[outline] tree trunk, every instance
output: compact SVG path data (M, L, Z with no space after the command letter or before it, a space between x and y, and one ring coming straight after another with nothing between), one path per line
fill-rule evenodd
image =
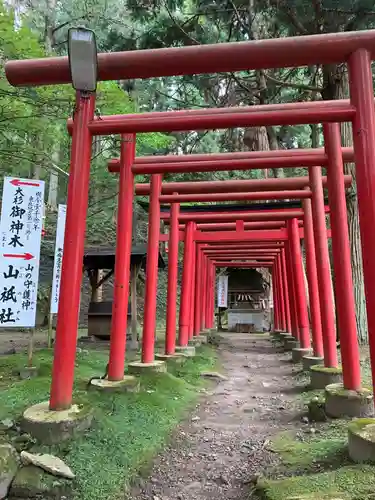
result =
M46 0L45 32L45 47L47 54L53 54L54 34L53 30L55 25L56 0ZM47 205L50 211L57 211L58 188L59 178L57 171L51 169L48 190L48 199ZM60 145L57 141L53 146L54 151L52 157L53 162L58 165L60 156Z
M36 136L33 135L31 138L31 141L35 148L35 150L32 156L34 156L33 157L30 163L30 177L34 179L40 179L41 169L41 159L37 153L37 151L38 151L42 150L40 142L40 139Z
M260 127L246 128L245 131L243 141L250 151L266 151L270 150L270 145L266 127L262 126ZM253 40L258 40L261 36L261 29L257 20L255 9L255 0L248 0L248 26L249 38ZM261 70L256 72L257 88L260 105L266 103L266 95L267 85L263 70ZM264 171L265 177L267 177L267 170Z
M351 188L347 192L347 198L346 196L349 235L350 241L352 270L356 316L358 339L360 344L368 344L367 321L362 262L361 244L358 211L356 181L356 173L354 164L345 164L344 169L345 174L351 175L353 180ZM335 68L329 67L325 67L323 72L324 80L324 89L322 93L323 99L339 99L348 98L349 94L348 75L345 66L340 66ZM343 123L341 128L342 146L353 146L351 123Z
M138 270L136 265L131 265L131 279L130 283L131 287L131 340L133 348L136 348L138 341L138 334L137 311L137 280Z
M267 132L270 149L271 150L278 150L279 148L279 143L273 126L269 126L266 128ZM281 178L285 177L284 170L283 168L273 168L272 171L275 178Z
M58 180L59 180L57 171L51 169L50 174L48 193L48 198L47 205L49 210L53 211L57 211L58 193ZM52 161L57 165L59 164L60 154L60 150L57 148L52 157Z

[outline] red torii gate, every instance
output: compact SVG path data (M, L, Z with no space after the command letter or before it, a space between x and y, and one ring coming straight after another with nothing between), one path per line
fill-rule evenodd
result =
M226 249L224 253L228 254L228 244L231 238L233 243L238 243L241 247L250 248L254 248L254 243L249 244L245 246L242 240L246 239L246 236L251 237L251 240L254 240L254 232L252 231L246 234L238 232L234 233L230 232L225 232L215 235L214 239L219 241L220 243L224 240L226 241L226 245L220 245L215 248L222 248ZM266 233L265 231L258 231L257 235L265 240L265 233L269 236L271 235L273 239L281 240L279 239L287 240L287 232L278 231L270 232ZM191 270L188 263L190 258L186 257L187 258L183 260L187 263L186 266L186 276L191 276ZM321 354L321 339L320 342L316 342L316 348L314 348L316 355ZM207 240L204 235L197 232L195 237L197 241L202 240ZM212 251L207 249L203 248L203 253L207 255L211 252L218 254L219 252L212 249ZM214 219L218 216L221 216L221 214L213 213L211 213L207 216ZM300 213L297 213L284 210L284 215L296 215ZM241 250L234 250L229 248L230 252L229 253L230 255L238 253L241 253ZM168 297L168 303L174 303L176 299L175 297ZM320 338L321 338L320 315L318 319L319 327L319 332L317 329L317 338L320 331ZM265 243L263 242L258 245L264 245L265 250L267 248L267 244L270 246L270 243ZM241 221L237 220L233 226L238 227ZM184 293L182 299L182 304L184 304L184 300L186 299L187 295ZM196 287L196 296L198 296L200 287ZM313 306L312 310L318 309L319 310L318 306ZM280 248L279 244L275 244L275 248ZM183 281L183 291L185 293L184 279ZM210 235L209 241L213 239L213 235ZM268 214L272 214L272 210L268 210ZM315 302L317 302L317 296L315 296ZM280 210L279 213L282 214L283 210ZM244 214L240 212L236 212L240 214L242 215ZM186 214L187 218L190 214ZM198 305L200 302L198 299ZM184 337L182 339L186 341ZM173 228L171 230L173 233ZM315 263L315 255L314 258ZM174 320L172 323L174 324Z
M284 112L280 104L280 118L262 112L242 122L240 114L232 122L231 126L273 123L287 123L352 121L359 201L360 221L366 292L371 358L375 359L375 266L371 257L375 244L375 206L372 199L375 185L374 165L375 159L375 118L371 69L371 61L375 55L375 31L364 31L250 42L106 54L99 55L99 79L135 78L280 67L296 67L302 65L348 62L349 68L351 99L347 102L329 105L321 109L314 103ZM80 269L82 260L85 219L87 204L91 139L93 134L136 132L149 127L150 131L160 130L157 120L146 119L141 125L127 117L116 120L94 121L94 95L88 99L78 94L73 134L65 244L58 324L57 328L50 407L54 410L70 407L71 401L79 301ZM71 81L67 58L51 58L42 60L7 62L6 72L10 83L18 85L34 85L66 83ZM342 345L343 359L357 362L355 332L353 328L352 307L345 313L340 313L339 322L346 340ZM337 171L343 166L335 137L335 124L324 128L329 161L329 169ZM134 172L158 172L162 167L130 167L134 157L129 151L130 160L123 160L122 165L128 164L128 173L120 173L120 185L125 189L124 178L130 179ZM341 287L349 291L340 298L353 302L349 296L351 279L346 252L340 253L338 248L333 254L345 265L345 278L349 280ZM347 241L347 234L340 218L335 215L332 219L332 232L338 235L338 242ZM253 163L240 164L241 160L228 160L227 168L253 168ZM152 189L155 198L160 189L161 177L155 174ZM214 127L225 126L225 113L218 113ZM174 130L185 130L186 117L173 125ZM122 288L126 271L118 266L116 261L116 274L121 277ZM262 160L265 169L271 165L284 166L283 162ZM319 176L320 170L312 168L312 183ZM311 156L309 166L323 165ZM342 195L337 192L336 203L342 208ZM297 165L302 161L290 158L286 163ZM356 387L360 386L359 373L349 378L356 378ZM349 381L344 365L344 385ZM165 171L173 171L171 165L165 165ZM156 222L159 215L157 210L152 216ZM120 216L128 214L124 205ZM319 220L324 211L313 216ZM202 124L202 114L195 119ZM214 165L207 164L204 168L212 169ZM326 253L318 248L320 257ZM349 329L344 320L349 318ZM197 164L193 168L197 170L202 167Z
M310 178L306 176L301 177L277 178L242 180L212 181L186 182L174 182L162 183L161 191L161 195L177 193L181 196L187 194L201 194L212 193L216 194L230 192L241 192L243 193L268 190L269 191L305 189L310 187ZM135 195L150 195L150 184L135 184ZM349 186L352 181L351 175L344 175L345 186ZM327 187L327 177L323 175L322 180L323 187ZM281 154L285 150L280 150ZM260 150L259 154L264 153ZM154 159L159 157L150 157ZM117 172L117 169L112 171Z

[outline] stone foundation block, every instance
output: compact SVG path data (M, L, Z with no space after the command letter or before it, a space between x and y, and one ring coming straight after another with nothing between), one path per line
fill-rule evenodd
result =
M191 337L193 338L189 339L188 344L189 346L200 347L202 343L200 339L200 336L195 336L197 337Z
M285 341L285 339L294 340L295 340L294 336L291 333L287 332L282 332L274 335L282 341Z
M270 337L273 338L280 338L280 336L281 332L277 331L270 331Z
M133 375L137 375L153 373L165 373L167 370L167 366L165 362L160 360L156 360L150 363L136 362L129 363L128 368L128 373Z
M354 420L349 424L348 431L348 450L351 460L358 463L365 462L370 462L375 463L375 418L364 418Z
M177 354L178 353L181 353L188 357L191 357L195 356L195 347L193 346L176 346L175 350Z
M19 375L21 379L25 380L26 379L30 379L38 376L38 368L33 366L31 367L23 367L18 370Z
M276 336L281 338L284 339L287 337L292 337L294 338L292 334L289 332L274 332L274 333Z
M315 365L310 368L310 384L313 389L325 389L325 387L331 384L338 383L342 383L342 371L341 367L336 368L334 367L327 367L319 365Z
M320 365L324 365L324 357L319 357L306 355L302 357L302 362L303 370L305 371L309 371L312 366Z
M187 356L182 353L175 353L170 355L164 354L155 354L155 359L157 360L166 362L167 364L174 365L180 365L184 363L185 360L186 362Z
M284 341L284 350L290 352L288 351L292 351L294 349L299 348L299 343L297 340L293 339L286 338Z
M292 359L293 363L300 363L305 355L311 354L312 350L309 348L302 348L299 347L292 349Z
M49 401L37 404L25 410L21 424L22 429L34 437L41 442L47 444L55 444L72 438L86 430L91 426L93 415L92 409L87 406L74 404L68 409L53 411L49 409Z
M140 388L140 381L135 376L129 375L125 375L123 379L119 381L113 381L106 379L92 379L90 383L91 386L96 389L103 392L139 392Z
M374 415L373 395L371 389L362 388L358 391L348 390L340 383L325 386L325 410L328 416L333 418L354 417L370 417Z
M207 344L208 340L208 336L206 335L201 334L195 337L193 337L193 339L197 339L201 344Z

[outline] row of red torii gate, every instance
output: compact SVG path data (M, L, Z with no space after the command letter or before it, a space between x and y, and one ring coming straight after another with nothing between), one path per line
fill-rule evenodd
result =
M343 162L355 162L371 360L375 380L375 216L375 116L371 62L375 57L375 31L357 32L177 48L98 54L99 80L146 78L165 76L329 64L347 63L350 77L350 100L322 101L226 108L95 117L95 93L77 93L74 120L67 121L72 139L64 253L49 411L58 411L71 407L72 400L81 278L90 172L91 143L94 135L121 134L120 157L109 162L109 171L119 173L119 185L115 281L108 377L112 381L123 380L124 373L133 197L141 194L150 196L147 264L141 364L149 365L155 362L154 350L158 256L161 217L169 224L168 302L166 340L166 355L175 353L178 240L184 240L183 270L177 347L185 348L192 337L213 326L215 270L220 267L269 267L272 273L275 308L275 328L292 334L298 341L301 354L313 354L313 358L322 358L325 368L338 368L334 304L327 237L332 237L337 322L341 341L341 358L344 389L361 390L361 380L346 211L345 189L353 180L343 174ZM136 134L142 132L167 132L267 125L290 125L323 123L325 149L292 150L180 156L135 157ZM7 62L5 74L12 85L51 85L71 82L68 58L61 57L38 60ZM309 177L234 181L162 183L164 173L306 167L309 171ZM303 200L302 209L245 210L234 213L179 213L179 205L185 201L275 200ZM354 148L341 148L340 124L344 122L352 123ZM308 315L300 246L301 237L305 243L311 323ZM150 184L134 184L136 174L150 174ZM161 214L160 203L170 203L170 212ZM324 204L323 186L328 188L328 205ZM329 212L331 230L326 229L326 216ZM322 177L321 167L327 168L327 177Z

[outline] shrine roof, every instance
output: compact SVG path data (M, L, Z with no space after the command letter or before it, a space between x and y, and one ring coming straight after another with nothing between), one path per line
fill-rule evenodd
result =
M115 247L99 247L91 247L85 248L83 263L85 269L114 269L115 263ZM145 268L147 257L147 244L142 245L133 245L131 251L131 266L137 265L141 265L142 268ZM165 269L165 262L160 252L159 253L159 262L158 264L160 269Z
M206 212L232 212L250 210L260 211L262 210L267 211L275 209L302 209L302 204L301 200L294 200L292 201L283 201L264 203L252 203L230 204L231 203L223 204L224 203L216 204L201 204L197 203L193 204L180 204L180 213L199 212L205 213ZM137 202L147 213L149 208L149 203L144 201L138 200ZM167 205L161 205L160 208L161 212L170 212L170 204ZM325 204L328 205L328 200L325 200Z

